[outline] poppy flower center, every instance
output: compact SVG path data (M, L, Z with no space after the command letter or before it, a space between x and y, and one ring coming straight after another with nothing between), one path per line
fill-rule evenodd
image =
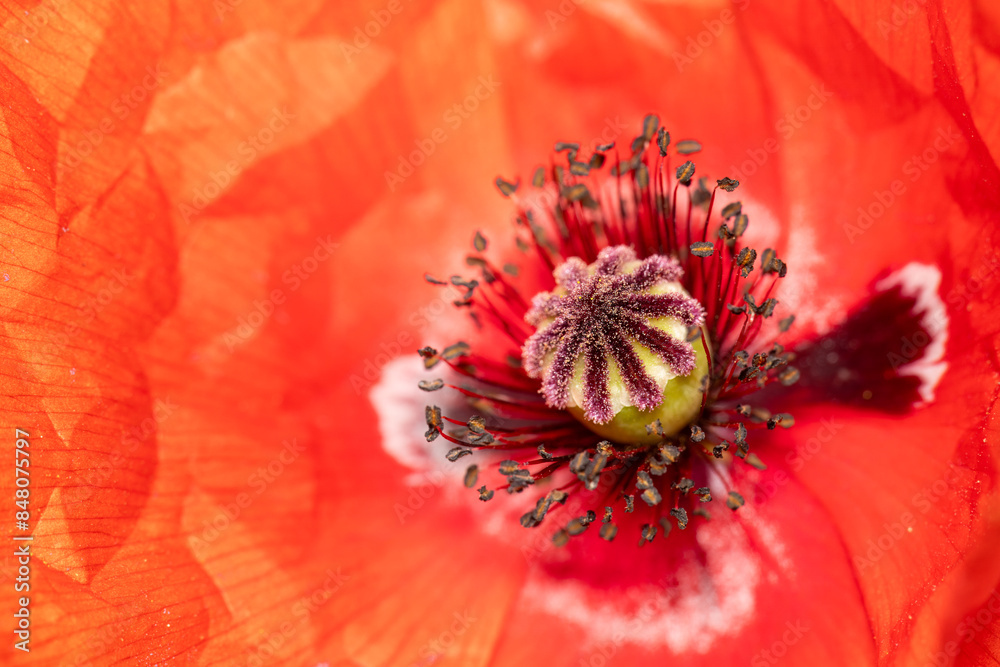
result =
M517 204L516 241L523 255L518 265L508 256L499 266L487 256L487 238L476 232L467 264L481 275L428 281L464 289L455 306L467 310L484 339L419 350L427 369L446 363L451 375L419 382L426 393L450 389L448 403L426 405L427 442L445 439L452 445L445 455L451 463L478 454L462 479L486 503L500 490L515 495L535 488L541 493L520 523L534 529L550 516L589 506L582 514L566 517L551 539L560 546L601 519L598 535L609 542L617 536L621 513L638 528L640 545L710 514L705 505L717 497L733 512L745 503L741 493L730 485L732 466L767 467L750 448L751 432L794 425L792 415L767 409L762 391L774 382L789 386L800 378L787 352L773 340L792 325L792 316L772 322L778 303L773 293L788 267L771 248L759 252L741 243L750 220L737 200L715 210L717 191L732 193L740 183L724 177L710 191L704 178L694 184L695 164L685 157L702 149L698 141L680 141L671 152L670 135L649 115L628 156L605 169L611 145L600 146L584 161L577 143L558 143L555 152L566 154L566 164L535 171L528 194L520 193L520 184L497 179L498 190ZM686 158L675 170L669 166L673 150ZM519 277L534 284L518 286Z
M609 440L653 445L663 437L645 428L658 419L665 435L675 435L698 415L707 383L707 358L700 329L705 320L705 310L678 282L684 272L676 259L657 254L639 261L634 250L626 245L604 248L590 266L573 256L555 269L556 290L536 294L525 319L538 329L523 346L524 368L530 377L542 380L542 391L550 408L566 409L591 430Z

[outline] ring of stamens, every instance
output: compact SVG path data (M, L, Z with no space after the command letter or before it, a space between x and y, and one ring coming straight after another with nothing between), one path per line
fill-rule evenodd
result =
M710 191L704 178L694 185L695 165L685 157L701 148L695 141L680 141L674 149L686 160L672 171L669 135L651 115L631 145L630 158L617 160L609 170L617 188L595 188L613 145L599 147L586 161L580 161L578 144L556 144L557 152L566 152L567 164L535 172L530 193L521 195L520 186L497 178L498 189L517 204L518 247L556 272L556 289L527 300L514 285L515 265L496 266L486 257L487 240L477 232L467 264L480 270L477 280L453 276L450 282L466 291L454 304L467 310L479 327L496 326L524 356L499 361L460 341L440 351L428 347L419 351L429 369L445 363L459 380L436 379L420 382L424 391L454 390L476 411L470 419L449 418L436 406L427 406L427 441L443 438L453 444L446 457L454 461L481 451L503 460L495 468L503 482L491 487L478 484L484 468L476 463L466 468L465 486L478 489L480 500L489 501L497 490L519 493L550 479L553 485L521 519L522 526L534 527L566 505L570 493L591 493L594 509L565 521L552 538L559 545L584 532L601 515L600 537L612 541L618 532L614 512L635 513L637 496L650 515L640 531L640 546L674 527L685 530L694 516L709 518L706 505L714 500L711 484L724 487L721 501L733 512L745 503L742 495L728 484L737 459L757 469L766 467L747 441L753 431L793 426L793 417L754 404L753 395L775 383L790 385L799 378L790 354L772 340L790 327L793 316L765 328L776 309L775 286L788 269L771 248L760 253L740 243L749 221L738 201L722 207L713 237L709 236L718 189L732 193L739 183L724 177ZM587 395L581 407L596 424L609 417L598 361L592 371L588 362L623 338L611 311L621 314L624 301L659 312L668 310L706 342L708 372L698 415L681 432L667 432L655 421L645 426L655 445L610 441L589 430L563 409L570 408L568 358L587 357ZM645 273L679 279L690 299L646 299L634 288ZM609 353L627 371L629 396L639 405L649 405L655 398L642 369L631 368L621 347ZM673 344L658 337L651 342L661 360L679 375L692 361ZM606 310L588 316L582 302L599 295ZM540 380L546 355L560 370ZM589 324L602 335L589 337L574 335ZM638 261L644 269L622 274L620 267ZM682 192L688 201L682 216L676 203ZM596 262L593 275L584 275L588 264ZM529 327L548 321L538 332ZM427 276L434 285L447 283ZM704 218L695 225L695 211Z

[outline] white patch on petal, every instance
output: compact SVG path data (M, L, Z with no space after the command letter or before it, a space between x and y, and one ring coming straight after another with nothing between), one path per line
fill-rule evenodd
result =
M915 376L921 380L919 391L924 404L934 401L935 389L949 365L943 360L948 336L949 319L946 307L939 294L942 275L939 269L932 265L912 262L876 284L876 288L883 291L899 286L902 294L915 299L915 312L923 313L921 321L923 327L929 332L931 339L927 345L921 358L904 366L899 369L900 374ZM915 345L916 341L909 341Z
M804 225L793 225L789 231L787 257L793 260L787 275L782 281L779 299L788 312L795 314L798 321L808 322L814 327L816 332L822 335L830 331L844 311L843 305L839 299L830 297L818 284L815 268L824 265L825 257L817 242L816 233L812 227ZM806 208L797 208L792 211L791 220L801 219L807 215ZM816 298L820 294L824 294L823 298Z
M435 405L434 395L423 392L417 388L418 381L431 379L419 355L406 355L391 361L383 367L380 380L370 391L369 397L377 413L382 447L394 459L402 465L416 471L405 480L412 486L427 483L429 472L439 472L460 479L468 464L467 457L453 463L447 461L439 439L429 444L424 436L427 426L424 418L426 405ZM445 390L440 390L439 396L444 396Z
M701 563L691 558L676 570L677 584L666 587L654 585L632 587L624 590L612 602L597 603L589 596L593 589L586 584L570 579L554 579L535 570L526 585L522 598L546 612L586 629L589 645L629 642L653 649L665 647L673 653L688 652L707 653L721 637L738 634L753 617L755 609L755 591L760 578L760 565L754 550L737 524L705 522L695 527L696 538L706 555L707 562ZM595 597L609 599L605 592Z

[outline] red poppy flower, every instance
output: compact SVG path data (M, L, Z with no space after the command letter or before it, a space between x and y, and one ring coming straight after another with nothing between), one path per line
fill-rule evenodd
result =
M10 511L10 549L3 563L8 659L43 664L520 664L591 665L692 658L710 664L984 665L1000 661L996 448L998 247L997 92L1000 17L988 3L725 3L583 2L289 3L241 2L71 5L44 0L7 9L2 49L3 129L3 405L12 465L1 473ZM495 193L494 178L529 177L558 140L617 144L622 155L650 109L675 139L698 139L697 175L736 178L754 247L773 247L789 267L779 306L799 316L789 335L803 379L779 403L796 422L749 440L767 470L744 469L738 512L720 507L642 548L625 522L610 544L593 528L557 549L545 533L574 517L554 511L537 529L518 526L527 493L479 502L475 492L434 475L448 447L428 459L417 348L465 339L477 351L494 334L462 328L421 276L461 274L476 230L488 240L491 261L519 263L519 284L552 289L547 270L518 253L510 231L515 206Z

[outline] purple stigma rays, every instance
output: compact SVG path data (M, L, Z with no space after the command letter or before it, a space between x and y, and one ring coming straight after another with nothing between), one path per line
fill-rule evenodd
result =
M703 325L706 311L678 284L683 272L676 259L656 254L640 261L632 248L620 245L603 249L590 267L575 256L560 264L553 272L557 285L555 291L536 294L524 319L538 330L526 340L523 349L524 368L532 378L542 378L541 390L550 408L563 409L575 406L581 408L586 419L596 424L608 424L625 405L643 410L651 410L663 403L666 383L674 377L687 376L696 366L695 348L686 341L689 329Z

